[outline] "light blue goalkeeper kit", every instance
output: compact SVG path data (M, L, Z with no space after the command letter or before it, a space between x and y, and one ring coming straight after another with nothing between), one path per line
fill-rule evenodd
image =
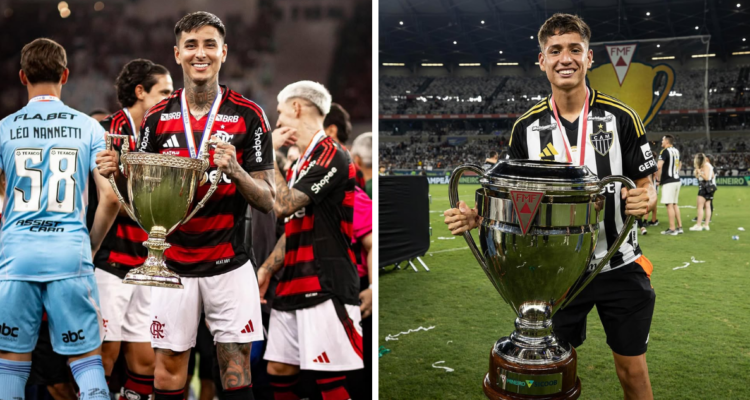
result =
M97 348L101 342L98 294L94 278L89 234L86 224L87 190L96 190L87 187L89 175L95 167L95 155L104 149L104 130L94 119L65 105L55 96L36 96L26 107L0 121L0 165L6 176L5 203L3 207L0 243L0 297L4 305L0 310L0 350L22 353L34 350L44 307L47 311L53 347L59 354L70 355L82 354Z

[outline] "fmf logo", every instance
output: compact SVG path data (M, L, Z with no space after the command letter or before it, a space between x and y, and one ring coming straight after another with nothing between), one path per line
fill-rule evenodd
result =
M74 343L78 341L79 340L85 340L85 338L83 334L83 330L81 329L76 332L74 331L69 331L66 333L62 333L62 338L64 343Z
M180 119L181 117L181 112L173 112L171 113L163 113L160 118L161 121L167 121L171 120Z
M319 193L320 189L327 184L337 171L337 167L333 167L318 183L312 185L311 189L312 189L315 194Z
M17 331L18 333L19 328L6 325L4 322L0 328L0 334L2 334L2 336L9 336L15 338L19 337L18 336Z
M634 54L637 46L636 44L631 44L627 45L610 45L606 46L608 56L617 76L620 85L621 87L627 74Z

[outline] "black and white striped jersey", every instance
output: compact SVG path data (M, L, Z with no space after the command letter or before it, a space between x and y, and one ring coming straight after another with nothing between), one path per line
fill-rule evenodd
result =
M656 172L657 166L645 134L645 129L640 118L634 110L615 98L594 90L590 90L589 109L587 117L584 148L577 142L579 121L569 122L561 118L562 127L558 127L552 110L549 96L520 117L514 124L509 145L511 158L518 159L568 161L562 135L566 134L570 143L571 153L577 164L582 150L585 164L601 179L611 175L623 175L635 181ZM621 183L607 185L601 193L606 196L605 216L599 227L600 232L595 254L595 262L606 254L608 248L614 243L626 220L625 204L620 195ZM635 223L629 236L601 272L605 272L633 262L642 254L637 241L637 228Z
M662 170L660 178L660 183L663 184L675 182L680 182L679 170L680 168L680 152L674 147L670 147L662 150L660 154L660 159L664 162L662 166Z

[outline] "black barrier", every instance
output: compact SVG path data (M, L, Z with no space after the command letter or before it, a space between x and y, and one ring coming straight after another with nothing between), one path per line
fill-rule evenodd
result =
M429 226L429 195L428 178L424 176L380 176L379 181L379 268L424 255L430 248Z

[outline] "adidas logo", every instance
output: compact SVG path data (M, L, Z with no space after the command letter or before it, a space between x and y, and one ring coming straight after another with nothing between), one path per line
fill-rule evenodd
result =
M538 156L542 159L548 158L546 159L554 159L554 156L559 154L551 143L549 143L546 147Z
M253 324L251 320L249 320L245 327L241 332L242 333L250 333L254 332Z
M323 352L322 354L317 357L317 359L314 359L313 362L315 363L330 364L330 361L328 357L327 356L326 352Z
M175 148L180 147L178 142L176 138L177 137L173 135L164 143L163 148Z

